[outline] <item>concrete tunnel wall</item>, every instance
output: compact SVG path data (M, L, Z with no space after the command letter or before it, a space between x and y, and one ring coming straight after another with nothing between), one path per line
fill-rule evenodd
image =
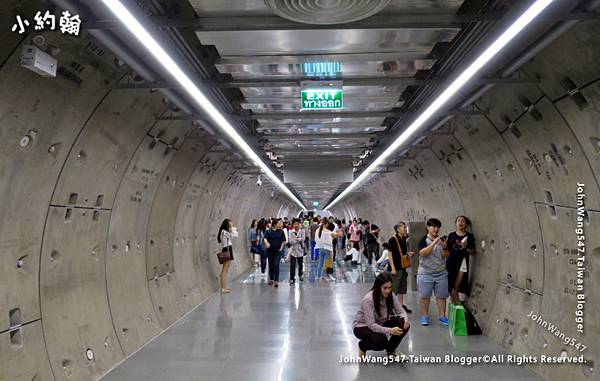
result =
M488 116L472 116L453 119L437 133L411 149L393 173L379 174L358 193L335 206L332 212L347 217L360 216L378 224L389 238L397 221L424 221L430 217L438 217L443 223L442 232L454 231L454 218L463 213L472 219L478 254L472 259L470 304L486 335L512 352L527 355L549 354L558 355L565 349L570 357L580 353L528 318L530 311L557 325L561 331L588 346L583 353L589 363L581 367L536 365L531 368L549 380L598 380L598 369L591 371L600 353L600 282L596 275L600 267L600 194L598 183L600 171L600 30L596 22L582 22L549 47L523 68L521 75L540 79L539 84L497 87L476 102L478 107L489 112ZM587 256L585 264L585 334L578 334L574 314L576 309L577 247L577 182L585 183L587 214L585 218ZM424 231L410 232L421 237Z
M61 74L56 78L42 78L18 66L21 41L3 40L0 81L0 247L3 265L0 269L0 380L95 380L186 313L217 289L216 227L224 217L232 217L242 234L236 242L232 278L252 265L244 247L246 224L256 216L294 213L297 208L283 197L271 198L268 191L256 188L254 180L237 174L230 163L221 161L228 154L189 122L156 121L154 116L170 112L159 93L110 89L127 71L114 65L112 54L87 35L75 40L48 33L47 42L60 47ZM368 187L334 207L334 213L348 218L357 214L376 222L389 233L396 220L424 221L426 217L439 216L448 232L456 215L464 213L473 219L479 254L473 262L471 303L486 335L512 352L523 354L577 352L525 317L533 310L588 346L585 354L589 364L580 368L564 366L532 366L547 379L592 380L598 371L590 371L599 354L598 280L590 277L600 266L600 239L595 233L600 222L599 176L600 166L600 33L594 22L583 22L529 63L521 74L540 78L539 84L495 88L477 103L490 114L453 119L444 130L411 150L394 173L377 175ZM576 182L584 182L587 199L586 325L584 337L576 334L574 320L575 238ZM85 357L87 348L95 353L92 362ZM578 92L569 85L567 78L577 86Z
M253 218L295 210L290 201L256 186L255 179L237 173L229 159L235 158L189 121L155 121L155 117L171 111L158 92L114 90L110 88L126 74L126 68L116 68L112 54L91 38L70 39L48 33L47 42L60 47L61 74L55 78L43 78L19 66L20 46L28 40L3 47L11 53L0 67L0 181L0 339L0 380L94 380L101 376L219 289L216 232L223 218L232 218L241 235L234 243L235 260L230 271L230 280L251 267L246 238L247 226ZM88 348L95 354L92 362L85 357Z

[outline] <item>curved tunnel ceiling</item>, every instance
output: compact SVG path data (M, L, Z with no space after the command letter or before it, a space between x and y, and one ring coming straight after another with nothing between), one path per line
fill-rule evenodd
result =
M148 83L134 73L92 33L96 30L109 30L119 37L121 29L95 25L76 39L48 32L19 36L9 32L15 12L26 14L48 5L35 1L6 1L2 7L12 19L2 25L0 65L0 253L4 265L0 267L0 380L96 380L208 297L217 287L216 224L230 216L242 232L255 216L295 215L299 208L268 181L256 187L258 171L196 115L187 115L161 90L177 88L164 82ZM600 222L600 24L593 19L577 22L523 66L511 81L499 82L468 108L382 167L356 191L331 208L333 213L347 219L358 216L377 222L388 236L397 220L419 222L438 216L448 232L457 214L467 214L473 221L479 256L474 260L472 305L486 336L517 354L574 352L526 317L532 310L538 311L577 338L574 319L577 272L577 184L585 183L586 275L586 366L531 367L548 380L594 380L598 373L589 364L598 363L600 325L597 315L600 298L596 272L600 264L600 241L595 233ZM380 31L365 20L335 29L321 40L312 38L320 29L275 20L263 1L178 1L181 40L215 46L187 52L208 59L202 79L215 99L228 102L238 127L279 174L290 156L317 163L327 156L346 157L360 172L364 167L360 157L380 149L398 129L396 112L412 113L444 79L453 59L458 66L472 30L495 24L488 21L448 22L450 17L468 19L478 2L447 1L393 1L374 18L397 14L400 23L408 23L401 15L424 14L438 18L423 33L391 26ZM318 61L342 63L324 78L348 78L348 111L356 114L309 119L297 111L298 80L317 67L303 64ZM41 48L60 47L58 77L45 79L19 66L20 49L38 34L46 38ZM314 200L324 205L348 183L329 183L286 184L308 205ZM233 276L246 272L253 262L242 255L233 265ZM85 358L88 348L95 352L93 366ZM245 251L243 238L236 243L236 253ZM154 2L147 2L149 12L159 12ZM193 28L198 17L207 30ZM261 30L256 18L273 30ZM226 17L239 24L225 25ZM558 21L550 20L545 31Z

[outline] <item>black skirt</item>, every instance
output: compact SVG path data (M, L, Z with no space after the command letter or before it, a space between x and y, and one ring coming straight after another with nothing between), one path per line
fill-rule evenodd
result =
M231 244L230 246L224 247L222 248L222 252L226 252L229 251L231 259L229 260L234 260L233 251Z

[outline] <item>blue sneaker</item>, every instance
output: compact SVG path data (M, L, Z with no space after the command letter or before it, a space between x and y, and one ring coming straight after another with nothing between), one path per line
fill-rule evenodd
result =
M420 320L420 324L424 326L426 326L430 324L429 317L427 316L421 316Z
M441 324L445 326L448 326L448 318L446 317L442 317L438 319Z

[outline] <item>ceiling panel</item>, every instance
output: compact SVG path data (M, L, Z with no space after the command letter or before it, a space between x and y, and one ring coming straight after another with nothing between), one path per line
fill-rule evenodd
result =
M427 70L431 68L435 60L429 59L376 61L352 62L345 62L330 61L295 63L241 64L225 64L221 63L216 65L220 73L229 73L236 79L265 78L275 78L282 77L289 78L312 77L357 77L412 76L419 70Z
M301 117L303 116L299 114L298 118L280 119L276 121L265 119L257 119L261 126L271 128L278 126L282 128L289 128L289 126L282 127L285 125L303 125L308 129L320 128L324 125L335 125L339 123L348 126L358 126L362 124L364 126L380 126L384 119L380 117L349 118L344 117L330 118L311 118L309 123Z
M278 112L300 112L300 99L288 99L283 101L280 103L252 103L244 102L240 103L241 107L245 109L251 109L255 114ZM383 101L375 102L367 100L361 101L357 99L348 99L344 98L343 103L343 112L376 111L386 111L392 108L401 106L402 102L390 101Z
M293 84L300 79L350 79L353 86L344 86L344 112L388 112L403 105L398 99L419 70L430 70L435 62L431 54L432 48L439 42L452 41L460 30L454 26L435 28L449 18L441 16L441 22L421 28L391 28L389 23L380 26L378 19L364 29L359 29L358 24L332 29L319 29L318 25L292 26L286 21L286 30L260 30L278 24L263 0L189 0L199 17L206 18L207 25L213 24L227 30L197 30L196 34L202 45L214 45L220 55L214 64L219 72L236 81L244 98L240 103L242 108L257 114L256 131L262 134L259 138L265 150L276 152L284 166L292 160L308 161L317 165L319 159L345 157L351 162L368 152L386 129L383 115L367 117L329 117L310 119L300 111L300 87ZM395 22L394 14L409 22L420 14L442 15L455 14L463 0L393 0L379 15L382 21ZM331 181L324 183L291 184L306 202L317 200L324 204L336 191L348 185ZM291 113L288 119L261 119L260 113Z
M290 133L308 133L312 134L316 133L329 134L340 134L357 133L361 132L368 133L380 132L385 130L385 127L381 126L369 127L354 127L346 128L341 125L338 127L326 127L312 128L310 129L302 127L295 127L271 128L267 128L263 126L257 128L257 132L268 134L283 133L281 132Z
M404 86L343 86L344 94L344 98L355 96L366 97L370 99L374 98L385 97L385 99L392 98L398 98L399 96L405 88ZM247 100L251 100L257 97L269 97L280 98L300 97L300 87L245 87L240 89Z
M200 16L210 17L229 16L242 16L246 15L259 16L274 15L266 6L264 0L190 0L190 2ZM455 13L458 8L462 4L463 0L392 0L388 6L380 13Z
M319 30L247 31L229 31L209 32L197 31L196 33L202 45L215 45L221 56L240 56L304 54L376 53L381 52L391 52L401 50L413 52L429 53L434 44L439 41L450 41L459 31L455 28L443 29L385 29L361 30L357 29L337 30L329 30L325 33Z

